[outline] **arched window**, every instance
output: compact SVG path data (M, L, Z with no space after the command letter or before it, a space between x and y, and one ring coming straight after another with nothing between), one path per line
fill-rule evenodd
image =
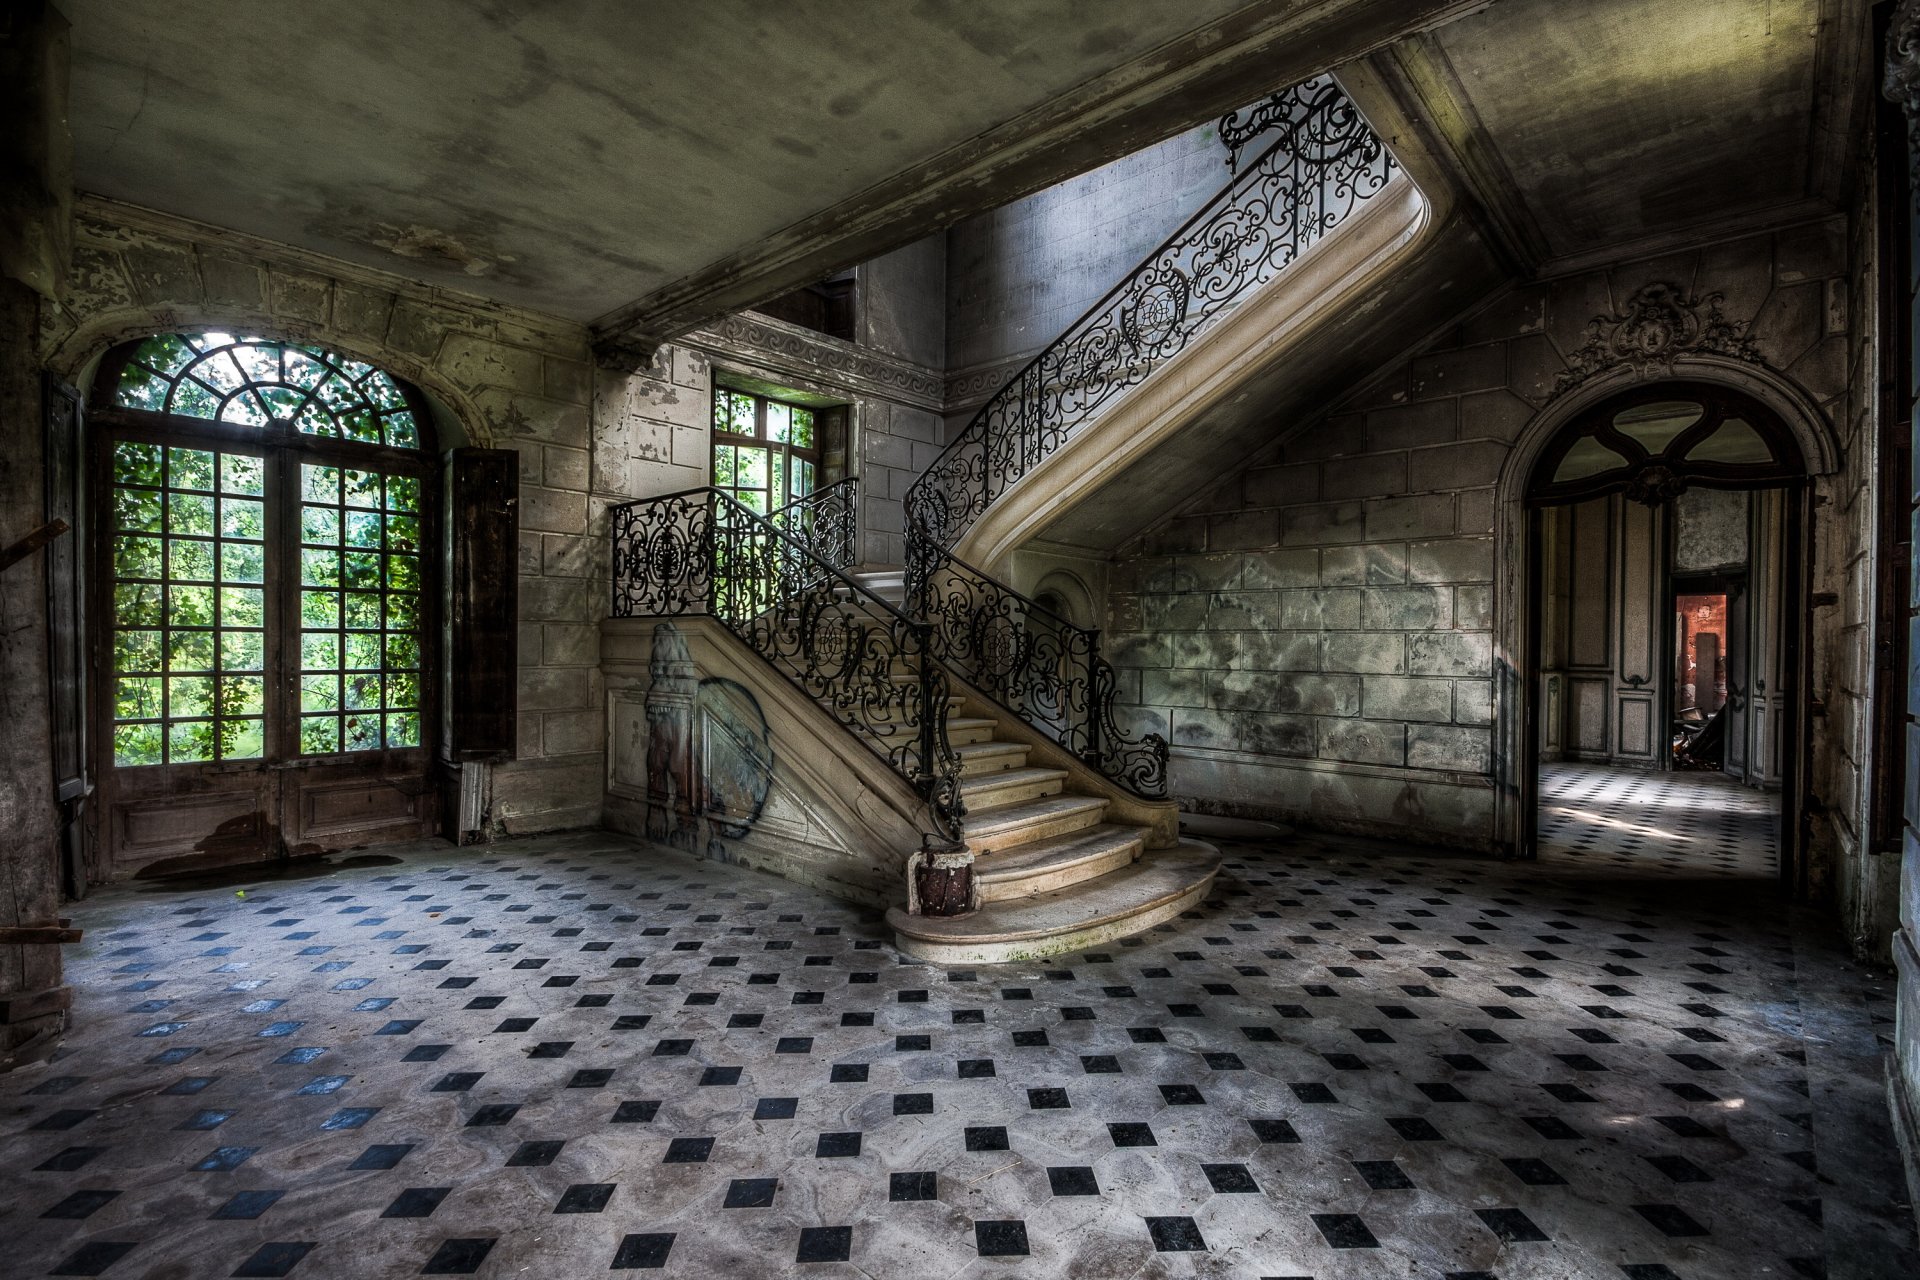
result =
M424 775L433 723L434 456L428 407L417 392L378 368L323 345L217 332L159 335L114 349L102 364L90 412L98 446L102 698L98 718L109 800L136 795L183 812L212 794L250 795L259 803L261 840L312 823L316 796L306 784L273 781L288 770L353 765L364 776ZM302 812L277 812L298 799Z
M1544 452L1534 472L1528 500L1537 505L1580 501L1620 488L1636 501L1655 503L1677 495L1689 486L1749 488L1790 482L1806 474L1798 447L1776 415L1751 397L1730 388L1670 381L1614 396L1571 420Z

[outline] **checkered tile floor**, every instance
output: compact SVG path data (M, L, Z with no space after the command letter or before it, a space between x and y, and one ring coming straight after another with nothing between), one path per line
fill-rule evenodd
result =
M1797 926L1769 889L1734 882L1709 895L1610 879L1600 852L1523 866L1305 835L1266 846L1233 842L1213 900L1150 935L1038 965L956 971L900 963L876 916L774 878L637 847L619 836L576 833L471 850L408 848L392 861L252 886L105 891L73 911L88 940L70 953L79 1025L55 1061L0 1077L0 1272L10 1276L582 1276L651 1268L669 1276L1142 1276L1680 1280L1916 1275L1878 1084L1891 982L1850 968L1812 925Z
M1730 876L1770 879L1778 874L1779 794L1749 788L1718 772L1653 772L1564 762L1541 766L1540 834L1542 859L1654 874Z

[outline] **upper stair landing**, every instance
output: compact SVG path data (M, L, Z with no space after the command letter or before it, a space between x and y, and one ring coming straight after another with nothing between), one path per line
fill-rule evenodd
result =
M1251 154L1212 199L988 401L904 496L911 567L915 541L930 541L959 559L994 572L1039 519L1097 484L1099 476L1169 434L1183 431L1245 376L1243 365L1284 355L1283 332L1307 326L1359 276L1378 276L1423 224L1426 204L1383 140L1339 85L1325 75L1280 93L1222 122L1221 135Z

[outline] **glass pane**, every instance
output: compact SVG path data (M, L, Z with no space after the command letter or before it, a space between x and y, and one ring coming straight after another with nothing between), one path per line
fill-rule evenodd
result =
M1626 460L1592 436L1582 436L1572 447L1561 461L1552 478L1553 483L1562 483L1582 479L1627 465Z
M786 487L786 469L787 457L784 452L773 452L770 460L771 472L771 480L770 489L776 506L783 505L789 500Z
M792 411L792 444L797 447L810 449L815 446L814 431L814 415L812 411L803 408L795 407Z
M324 347L211 332L202 336L158 335L139 344L120 378L114 400L122 407L259 426L272 422L291 423L300 433L402 447L418 447L421 433L399 385L384 372Z
M1703 407L1696 402L1666 401L1645 405L1622 411L1613 418L1613 426L1646 449L1649 454L1656 456L1664 452L1673 439L1700 420L1704 413Z
M763 448L743 448L738 449L737 483L744 488L766 489L769 477L767 450Z
M766 406L766 438L772 441L782 443L788 442L791 419L791 411L788 405L769 401Z
M265 703L264 668L264 459L247 455L119 442L114 445L110 509L119 532L109 544L114 634L111 645L112 737L115 764L126 767L256 758L263 753Z
M157 486L164 482L164 455L161 446L129 442L118 442L114 448L114 482L119 485L134 485Z
M793 496L797 498L811 494L815 487L814 464L804 459L794 459L794 489Z
M735 434L747 436L757 436L754 397L736 392L724 392L725 420L725 429Z
M1687 455L1688 461L1704 461L1728 464L1763 464L1773 461L1773 455L1765 440L1752 425L1741 419L1733 418L1726 421L1707 438L1694 445Z

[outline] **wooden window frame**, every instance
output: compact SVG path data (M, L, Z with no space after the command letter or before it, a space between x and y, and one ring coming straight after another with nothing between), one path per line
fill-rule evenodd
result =
M710 449L733 445L768 449L770 459L774 451L782 452L786 460L782 473L784 492L777 496L768 488L768 514L807 495L792 493L793 462L796 458L807 462L813 470L813 492L824 487L826 482L822 458L823 418L827 410L758 392L724 386L715 382L710 407L712 424ZM772 440L767 435L767 410L770 403L806 412L812 420L813 445L804 447ZM748 435L728 430L723 424L731 424L731 414L722 411L723 396L744 396L754 401L754 434ZM740 491L738 486L719 485L717 475L710 470L715 487L736 495ZM709 465L714 461L710 450Z
M418 389L387 372L413 417L418 445L402 447L303 433L285 419L258 426L117 406L119 378L144 338L121 344L107 354L94 380L89 422L94 581L90 594L93 665L100 674L92 711L94 755L99 769L246 766L284 768L434 756L440 727L441 543L440 463L430 406ZM264 667L263 751L262 756L165 765L117 765L113 747L115 669L112 540L113 451L121 441L260 456L264 464ZM301 466L309 463L412 477L420 484L418 557L420 574L418 743L353 751L309 753L300 750L300 557ZM304 346L295 340L256 337L259 344ZM381 666L381 678L403 670Z

